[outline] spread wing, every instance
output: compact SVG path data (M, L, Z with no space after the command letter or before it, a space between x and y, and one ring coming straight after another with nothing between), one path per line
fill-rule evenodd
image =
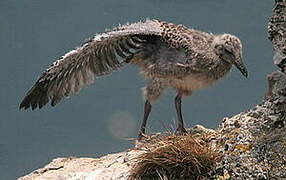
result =
M62 99L80 91L84 87L91 83L99 76L107 74L121 67L124 62L128 62L136 52L140 51L145 48L149 40L160 37L162 29L159 25L159 21L155 20L146 20L148 21L124 25L113 29L102 34L98 35L84 43L79 47L69 52L53 63L47 70L42 73L32 88L28 91L20 105L20 109L22 108L27 109L31 107L33 111L36 107L41 108L50 101L52 106L54 106L62 100Z

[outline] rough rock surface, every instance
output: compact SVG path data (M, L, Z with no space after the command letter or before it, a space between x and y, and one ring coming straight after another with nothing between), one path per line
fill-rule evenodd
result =
M108 155L97 159L95 158L59 158L55 159L50 163L43 168L37 170L26 176L18 179L20 180L96 180L126 180L129 175L129 171L131 167L133 162L132 160L135 156L140 154L140 151L134 150L129 151Z
M231 118L225 118L218 131L219 136L216 140L218 144L220 143L223 160L216 166L215 177L219 179L227 179L230 177L234 179L286 179L286 127L284 127L286 115L286 98L285 94L286 90L286 75L278 71L271 74L269 78L273 84L273 88L268 94L267 100L253 108L245 112L239 114Z
M270 19L268 26L268 35L269 40L271 40L273 44L274 54L273 60L275 65L278 65L284 72L286 69L286 1L284 0L275 0L276 3L274 8L272 17Z
M211 136L209 143L223 154L222 159L214 168L211 179L224 180L238 179L245 180L261 180L266 179L281 180L286 179L286 128L285 124L286 114L286 77L285 73L286 69L286 0L275 0L275 7L268 26L269 38L272 42L274 46L274 63L282 70L274 72L267 77L269 89L262 103L251 109L230 118L224 118L220 127L216 130L209 130L199 126L194 127L191 131L193 133L207 134ZM20 180L94 180L124 180L128 178L135 162L134 159L145 150L133 149L95 159L91 158L59 158L55 159L49 164L43 168L37 170L26 176L18 179Z

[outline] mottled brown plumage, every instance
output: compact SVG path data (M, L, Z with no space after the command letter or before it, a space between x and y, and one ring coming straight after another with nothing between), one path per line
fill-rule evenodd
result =
M36 83L26 95L20 105L20 108L41 108L50 101L52 106L56 105L64 98L76 93L82 88L91 83L98 77L109 73L120 68L125 64L134 64L140 67L142 75L150 80L144 91L146 99L144 115L140 133L145 133L146 122L151 109L151 103L157 99L165 88L174 88L178 93L175 99L175 103L178 116L178 132L185 132L181 110L181 97L184 95L189 95L194 91L209 85L226 75L234 64L241 71L244 76L247 76L247 72L241 60L241 43L239 39L233 35L227 34L215 35L188 28L182 25L177 25L157 20L147 20L144 22L123 25L101 34L97 35L84 43L79 47L63 56L63 57L55 62L41 75Z

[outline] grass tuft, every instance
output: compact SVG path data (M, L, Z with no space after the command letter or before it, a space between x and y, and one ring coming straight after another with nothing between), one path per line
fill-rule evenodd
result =
M144 142L140 142L136 145L145 152L135 159L135 164L132 170L129 180L145 180L149 179L168 180L195 180L204 179L208 177L208 173L212 170L212 166L220 159L220 155L212 148L201 138L195 138L190 134L186 135L170 135L162 137L156 136L145 136Z

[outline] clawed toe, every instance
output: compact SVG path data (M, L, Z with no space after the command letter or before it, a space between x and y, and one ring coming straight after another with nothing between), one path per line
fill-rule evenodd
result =
M140 131L138 134L137 141L141 141L146 135Z

